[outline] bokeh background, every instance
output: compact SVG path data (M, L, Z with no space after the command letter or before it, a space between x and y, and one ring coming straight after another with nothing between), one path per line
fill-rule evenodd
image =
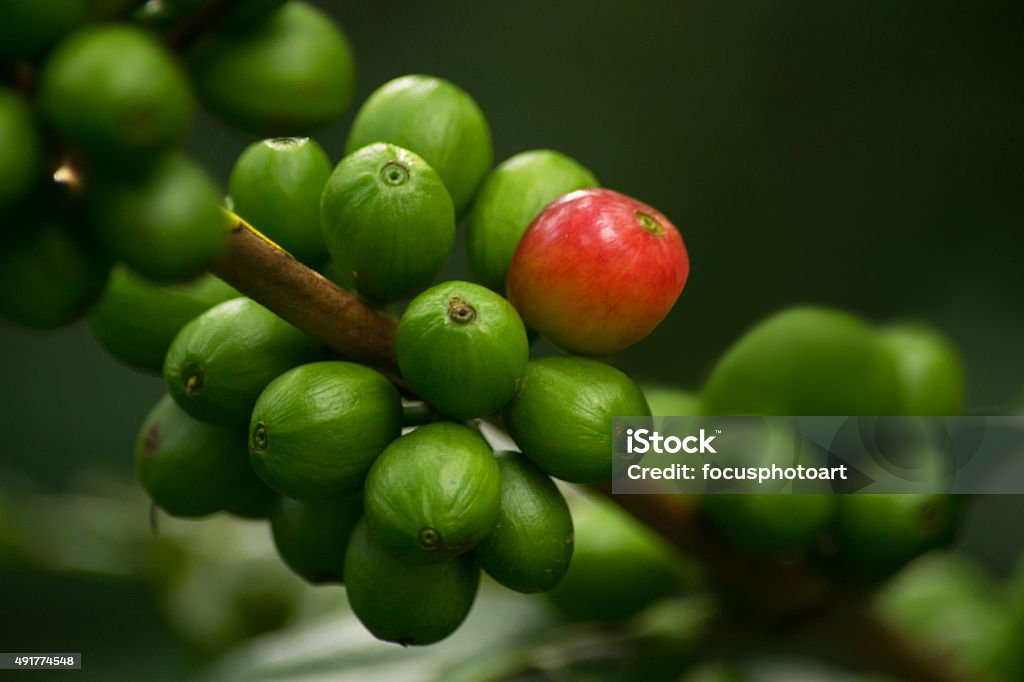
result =
M473 94L491 123L497 162L519 151L547 146L565 152L593 170L602 183L655 205L679 226L691 253L692 275L678 306L650 339L614 359L633 376L686 387L698 387L716 358L745 328L772 311L801 302L843 307L878 322L909 318L928 320L950 335L962 352L969 376L970 407L981 413L1024 406L1024 162L1024 4L1007 2L973 3L794 1L582 2L349 2L319 1L343 25L359 60L356 106L377 86L395 76L417 71L449 78ZM136 426L162 391L161 379L136 374L104 355L82 323L57 333L30 333L0 322L0 490L21 492L0 499L0 529L37 520L41 547L48 532L75 570L43 571L4 561L0 540L0 650L87 650L106 680L128 673L143 651L156 679L181 679L203 654L171 630L152 588L126 569L120 577L82 569L77 560L96 550L70 500L85 498L96 504L130 476ZM960 544L997 573L1005 573L1024 543L1024 499L994 496L976 502ZM199 117L190 136L190 151L224 184L234 158L252 139L208 116ZM126 501L107 511L126 524L122 539L147 532L145 502L118 487ZM345 119L314 134L337 162L355 106ZM464 259L458 250L447 274L465 275ZM116 556L103 555L97 565L115 564Z

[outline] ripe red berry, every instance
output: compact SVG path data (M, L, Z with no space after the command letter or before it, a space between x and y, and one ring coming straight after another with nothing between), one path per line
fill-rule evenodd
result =
M682 237L674 225L657 210L641 202L609 189L588 189L567 194L546 207L527 229L512 259L507 284L507 296L520 313L524 322L567 351L590 355L606 355L622 349L647 336L668 313L683 289L689 272L689 259Z

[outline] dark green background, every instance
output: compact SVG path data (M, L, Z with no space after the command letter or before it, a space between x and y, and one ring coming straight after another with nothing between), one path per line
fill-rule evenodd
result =
M491 122L497 161L526 148L551 147L572 155L593 170L604 184L655 205L679 226L691 252L691 278L675 311L649 339L614 360L635 376L696 387L724 348L756 319L790 304L815 303L844 307L878 322L909 317L932 321L950 334L964 353L973 408L1004 409L1022 397L1024 370L1018 352L1024 346L1022 201L1024 182L1024 6L1019 3L795 2L324 2L344 26L359 60L357 104L382 82L410 71L442 75L474 95ZM162 390L160 380L135 374L104 355L82 325L50 334L27 333L0 325L0 476L23 476L43 488L63 489L83 467L102 464L130 472L134 429ZM1020 500L982 500L969 523L965 542L1001 568L1019 547L1007 546L1006 533L1020 527ZM205 116L198 119L189 144L193 152L223 183L235 157L252 139ZM316 135L336 162L341 154L351 115ZM8 580L0 596L28 592ZM460 252L450 274L464 272ZM83 623L94 607L82 604Z

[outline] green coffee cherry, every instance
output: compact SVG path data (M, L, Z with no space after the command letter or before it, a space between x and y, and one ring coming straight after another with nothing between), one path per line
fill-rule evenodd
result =
M396 389L384 376L364 366L346 362L317 362L296 367L277 378L264 390L252 411L250 426L250 456L255 470L268 485L283 494L298 499L336 499L359 491L371 466L387 445L400 435L402 421L402 404Z
M948 544L953 540L960 515L960 506L956 496L941 494L839 495L837 499L837 517L836 536L845 558L846 570L870 581L887 577L915 557L929 550Z
M880 335L882 345L895 359L902 388L903 401L901 413L908 415L957 415L963 412L965 385L964 369L957 351L948 338L935 329L919 324L907 324L888 327L881 330Z
M207 270L223 251L227 237L225 218L218 205L220 194L205 172L183 156L173 155L158 162L150 172L136 179L101 178L90 195L90 218L104 247L142 276L158 282L171 282L192 279Z
M658 536L610 502L590 496L575 495L568 498L575 529L573 557L564 579L546 595L560 611L575 619L620 620L639 612L659 598L669 594L682 583L682 559Z
M25 198L42 175L42 143L29 104L18 94L5 88L0 88L0 170L0 214L4 213Z
M179 142L189 126L194 108L193 97L186 77L175 60L155 38L143 30L125 25L98 25L81 29L61 44L44 67L40 79L40 100L43 113L57 132L73 145L87 151L95 162L110 166L129 161L149 161Z
M491 450L482 437L461 425L443 422L421 427L397 440L386 448L371 468L366 480L365 507L367 522L376 539L396 556L412 562L438 561L468 551L492 531L498 517L501 491L500 472Z
M991 679L994 664L998 659L999 636L1005 624L1005 599L990 575L964 555L945 552L934 552L915 561L883 587L876 597L875 604L878 613L905 635L944 654L944 662L965 679ZM1016 677L998 677L1007 680L1020 679ZM1020 650L1019 638L1015 649Z
M357 525L350 539L344 566L347 595L353 611L365 627L377 638L403 645L428 645L444 639L457 629L465 619L475 599L480 572L471 557L464 556L429 564L411 565L397 559L372 537L364 520Z
M419 156L405 149L385 144L373 144L346 156L333 171L324 190L321 206L323 237L332 259L343 273L351 273L352 281L359 292L372 300L384 303L411 297L429 285L442 269L453 244L455 233L455 216L450 197L438 174Z
M122 264L112 270L110 279L101 297L88 317L90 328L101 345L114 357L134 368L157 373L162 373L166 353L175 336L187 322L216 304L239 296L238 292L211 274L204 275L193 281L179 285L159 285L137 275Z
M147 416L138 434L135 449L135 464L139 480L157 505L171 515L186 517L200 517L225 509L249 498L262 485L249 466L246 450L244 430L219 428L197 421L181 410L169 396L164 396Z
M299 580L295 580L281 560L264 550L265 539L260 524L248 524L219 519L211 523L196 524L186 530L183 540L163 538L155 544L173 547L178 564L168 576L166 559L161 555L155 558L161 584L155 585L161 615L176 635L193 650L206 657L222 654L256 636L280 629L299 615L305 590Z
M483 284L498 292L504 291L509 265L520 239L529 225L542 209L557 198L572 191L600 186L597 179L585 168L569 157L553 150L533 150L518 154L503 162L486 176L475 198L467 229L467 252L470 269Z
M0 236L0 315L16 323L37 329L49 329L67 324L79 318L96 300L104 289L110 269L109 258L90 241L86 226L82 225L73 207L45 205L53 199L45 196L37 199L10 218L13 223L7 233Z
M331 170L330 161L320 145L308 138L273 138L249 145L235 163L230 178L229 189L234 211L299 260L307 264L318 265L328 258L320 226L320 199Z
M653 416L698 416L704 413L699 395L692 392L672 387L652 385L643 385L642 389Z
M1024 558L1022 558L1009 582L1007 594L1007 616L996 634L992 668L1006 679L1013 680L1024 678L1024 651L1019 644L1024 638Z
M41 57L67 34L85 21L89 14L89 0L48 0L44 2L32 2L16 1L3 3L4 22L0 22L0 57L8 59L24 59L35 60Z
M396 345L399 366L403 376L421 397L444 414L457 419L468 419L494 413L510 400L515 391L517 379L524 373L529 356L529 347L525 329L515 309L503 298L479 285L456 281L439 284L417 296L406 309L397 330Z
M270 135L289 134L331 121L344 113L352 98L355 80L353 56L346 37L327 15L309 4L292 0L285 4L251 30L239 31L228 27L210 34L196 46L188 57L201 99L211 110L232 124L255 134Z
M566 501L550 478L528 460L517 453L503 452L496 456L501 475L501 498L498 519L490 535L477 546L475 556L482 569L506 587L524 593L545 592L555 587L568 570L574 542L573 521Z
M280 556L293 571L310 583L319 584L334 582L339 583L344 580L344 559L350 535L362 515L362 499L359 495L334 500L312 501L281 497L273 507L269 516L274 543Z
M835 496L828 494L813 494L831 492L827 483L809 482L771 482L760 485L755 482L737 482L730 490L740 490L742 494L717 493L704 495L696 499L701 519L718 536L734 547L754 554L773 554L812 550L833 521L835 510ZM718 465L740 468L768 466L772 463L820 467L826 464L823 452L804 439L790 427L783 424L746 420L728 427L730 446L714 457Z
M239 518L254 520L267 520L270 516L274 507L279 503L280 496L261 482L260 486L249 496L236 504L226 508L227 512Z
M803 415L873 415L898 413L902 399L896 364L873 331L860 321L846 313L819 308L801 307L783 311L758 324L729 349L717 364L706 384L702 398L706 414Z
M775 553L809 549L830 523L834 512L833 496L824 494L707 494L699 501L702 516L718 535L737 548L754 553Z
M861 475L855 477L854 488L858 493L875 493L896 491L900 493L923 493L947 490L951 484L954 471L950 469L954 464L950 434L940 419L928 417L881 416L846 421L835 434L829 447L841 456L853 458Z
M163 372L168 391L183 409L202 421L224 425L248 425L253 407L264 388L279 375L295 366L321 359L322 345L249 298L237 298L216 305L187 323L172 341L165 360Z
M357 113L347 143L347 153L351 153L367 145L378 142L387 142L412 151L425 159L440 176L451 195L456 214L460 214L468 205L477 187L490 167L493 157L490 131L484 116L471 96L459 87L443 79L422 75L408 75L390 81L373 92Z
M504 422L522 452L548 474L570 482L593 483L612 480L614 463L611 421L613 416L649 416L650 410L640 389L627 375L599 361L573 356L552 356L529 362L516 394L503 410Z

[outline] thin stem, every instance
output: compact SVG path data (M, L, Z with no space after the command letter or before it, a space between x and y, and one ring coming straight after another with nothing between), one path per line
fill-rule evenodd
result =
M394 345L396 322L298 261L254 230L237 215L227 212L231 225L228 248L213 269L213 273L238 290L349 359L397 373L397 365Z

